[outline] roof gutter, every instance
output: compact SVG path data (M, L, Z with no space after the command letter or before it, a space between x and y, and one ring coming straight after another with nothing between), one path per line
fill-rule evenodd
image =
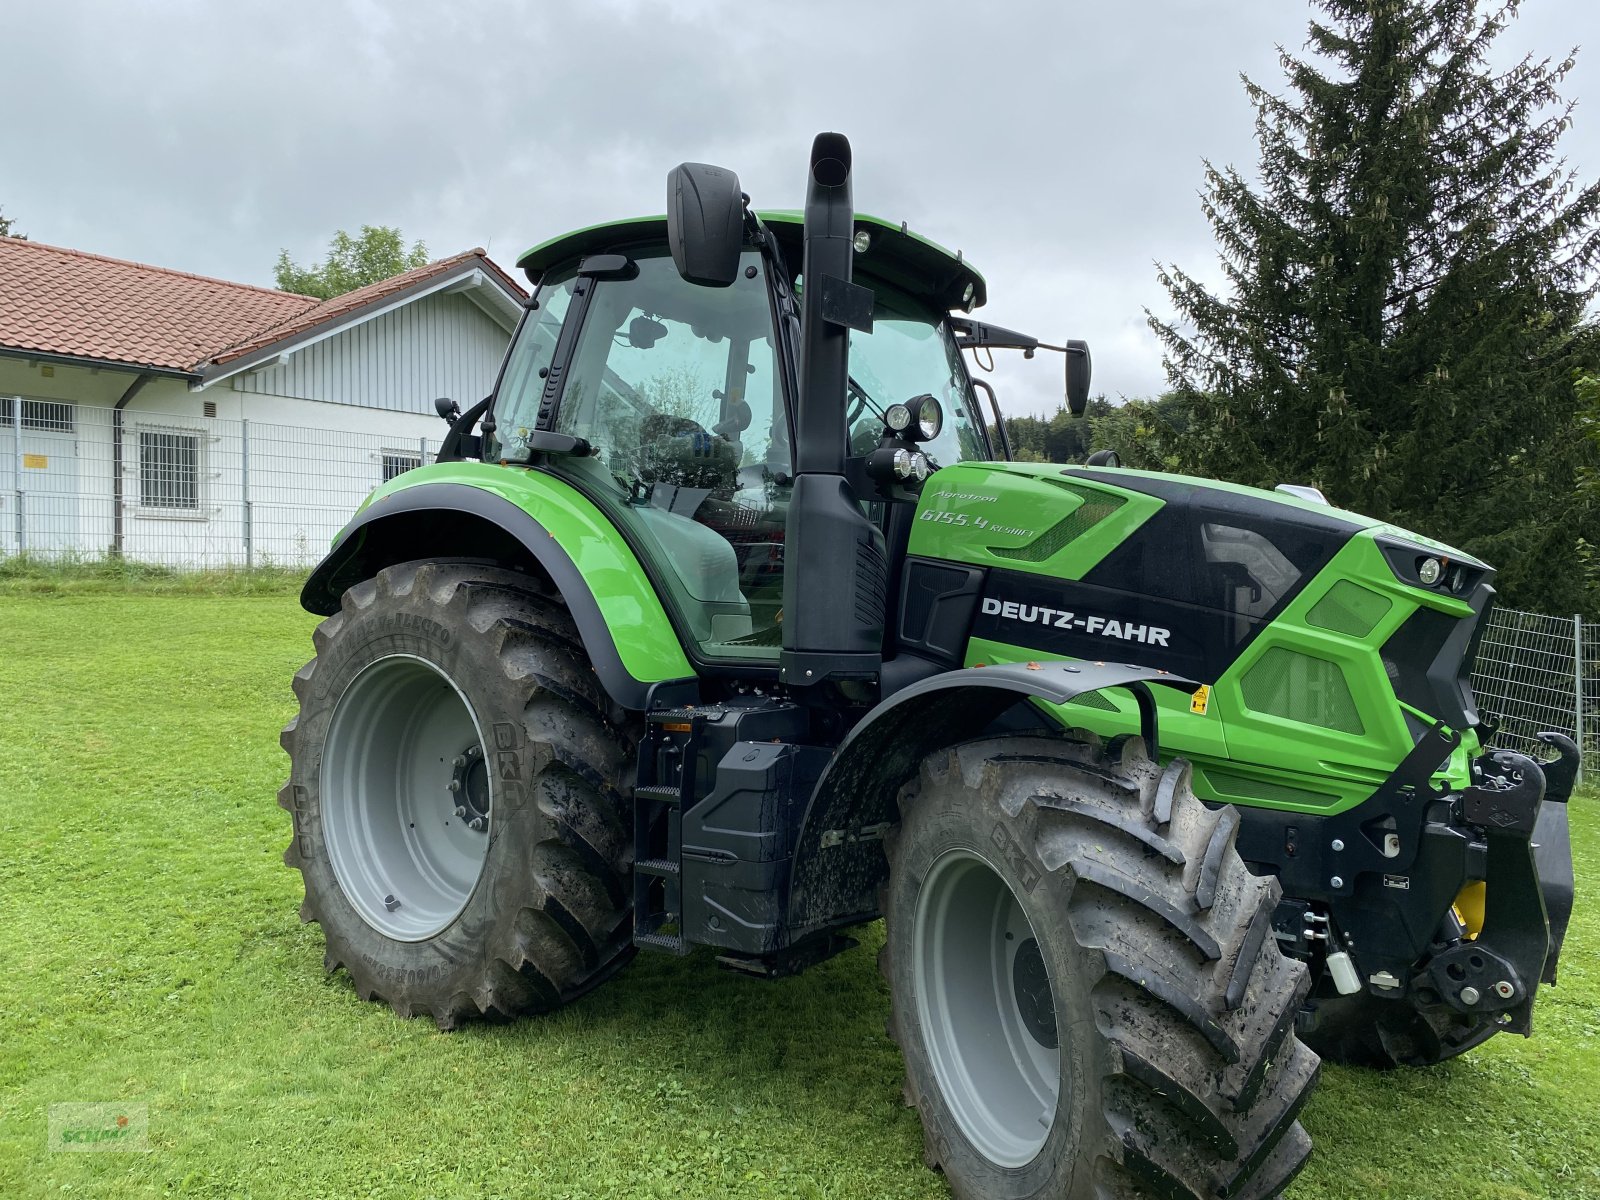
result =
M157 377L153 371L141 374L133 381L113 406L113 538L111 550L112 557L119 559L123 557L124 541L124 433L123 410L147 384Z
M133 373L155 377L177 378L192 381L201 378L197 372L186 369L62 354L11 346L0 346L0 358L8 358L66 366Z

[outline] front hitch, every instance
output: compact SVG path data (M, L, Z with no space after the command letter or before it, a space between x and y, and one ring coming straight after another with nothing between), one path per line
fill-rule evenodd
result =
M1482 831L1487 847L1484 925L1475 940L1461 942L1431 957L1416 983L1456 1011L1477 1016L1493 1015L1506 1030L1529 1035L1534 993L1552 955L1552 931L1533 843L1543 810L1565 807L1545 804L1546 777L1539 763L1524 754L1498 750L1474 762L1475 782L1458 797L1462 820Z

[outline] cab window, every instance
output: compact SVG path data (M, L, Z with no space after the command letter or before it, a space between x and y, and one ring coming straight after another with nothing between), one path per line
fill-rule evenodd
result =
M737 282L725 289L685 283L665 255L638 258L635 278L598 282L577 341L555 418L555 430L584 438L596 448L593 456L553 458L551 468L575 478L642 544L704 655L715 658L770 659L779 653L785 519L793 467L764 264L758 252L747 252Z

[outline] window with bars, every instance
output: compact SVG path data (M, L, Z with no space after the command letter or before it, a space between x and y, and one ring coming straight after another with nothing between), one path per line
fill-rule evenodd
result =
M384 451L381 456L382 468L382 482L386 483L402 473L420 467L422 463L420 454L389 451Z
M139 468L140 502L144 507L194 512L200 509L199 434L169 431L141 430L139 434Z
M36 430L70 432L74 429L73 406L69 403L22 399L20 413L20 423L23 428ZM8 396L0 398L0 425L11 425L16 419L13 409L14 399Z

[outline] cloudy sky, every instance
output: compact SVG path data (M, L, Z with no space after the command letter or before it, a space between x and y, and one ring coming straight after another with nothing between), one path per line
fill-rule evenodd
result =
M1086 337L1095 351L1095 387L1114 397L1156 393L1164 376L1141 310L1167 311L1152 259L1214 278L1214 245L1197 201L1203 158L1250 167L1255 145L1239 72L1278 90L1277 44L1302 46L1309 9L1295 0L1153 0L1123 4L894 2L737 4L700 0L433 3L399 0L20 1L0 21L7 98L0 128L0 208L35 240L268 286L280 247L303 263L319 258L335 228L393 224L440 256L480 244L508 268L524 247L569 228L663 209L666 170L686 158L733 167L759 207L797 206L811 137L823 128L844 131L854 143L856 204L964 251L990 281L987 319L1054 339ZM1593 0L1534 0L1499 44L1504 61L1526 51L1559 57L1600 29ZM1581 106L1565 150L1586 179L1600 173L1600 44L1581 57L1566 90ZM1052 409L1061 393L1059 356L1000 363L1001 398L1012 412Z

